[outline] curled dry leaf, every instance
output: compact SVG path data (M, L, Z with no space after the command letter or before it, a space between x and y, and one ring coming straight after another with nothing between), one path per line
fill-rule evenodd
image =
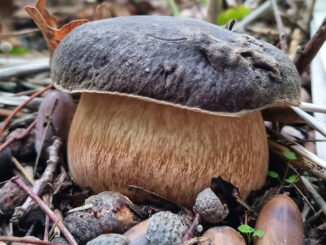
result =
M52 54L60 42L66 35L69 32L76 27L83 24L89 21L84 19L78 20L74 20L60 28L59 27L58 20L46 10L45 6L46 4L46 0L38 0L35 5L35 7L27 6L26 5L25 9L40 29L43 34L48 46L48 47Z

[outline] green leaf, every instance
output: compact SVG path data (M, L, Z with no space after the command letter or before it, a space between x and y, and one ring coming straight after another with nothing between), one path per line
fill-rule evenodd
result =
M254 237L256 236L260 238L263 237L264 233L264 231L260 229L256 230L255 230L253 234L253 238Z
M291 152L283 152L283 155L289 159L292 160L297 160L297 155L295 153Z
M268 176L272 178L277 179L279 178L279 174L276 172L271 170L269 171L268 172Z
M29 49L26 47L18 46L14 46L10 53L12 55L24 55L28 53L29 53Z
M239 231L243 233L252 233L256 230L248 225L243 224L245 225L240 225L238 228Z
M218 25L223 25L227 23L231 20L236 20L241 19L245 16L250 13L250 9L246 7L243 5L239 5L238 7L234 8L230 8L223 12L219 14L217 22Z
M173 0L168 0L168 4L172 13L173 16L179 16L179 10L177 5L175 1Z
M208 0L196 0L197 3L202 3L207 4Z
M292 184L290 183L295 183L299 181L299 177L295 175L292 175L290 176L286 179L285 180L286 182Z

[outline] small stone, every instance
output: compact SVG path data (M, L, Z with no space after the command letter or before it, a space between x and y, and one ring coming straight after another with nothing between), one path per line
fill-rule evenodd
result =
M182 243L182 238L184 234L188 228L185 223L181 217L168 211L159 212L150 217L148 225L146 234L148 238L151 245L176 245Z
M220 200L211 189L212 188L207 188L200 192L197 196L196 201L194 207L194 211L200 214L203 220L203 221L214 224L221 222L228 214L229 212L228 207L221 202Z
M203 231L203 226L199 224L196 228L196 230L199 234L200 233Z
M6 54L10 53L13 48L13 45L10 43L6 41L2 41L0 44L0 48L1 52L5 53Z
M101 235L99 236L87 243L87 245L129 245L130 243L129 239L126 237L122 235L118 234L113 234L113 233L111 234L107 234Z

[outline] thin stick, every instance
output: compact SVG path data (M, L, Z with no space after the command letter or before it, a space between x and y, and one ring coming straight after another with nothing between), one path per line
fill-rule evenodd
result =
M286 32L285 32L283 23L280 15L276 1L277 0L270 0L273 8L274 15L277 25L279 32L279 36L280 40L281 48L283 51L283 52L287 53L288 49L287 43Z
M71 245L78 245L74 238L65 226L63 222L59 220L50 208L41 200L39 196L34 193L30 187L28 187L20 177L16 178L13 178L12 181L16 184L22 189L33 199L35 203L37 203L45 214L55 223L57 222L57 225L69 243Z
M33 187L32 191L38 195L42 195L50 182L51 184L54 178L55 172L60 161L59 154L59 150L62 144L62 141L57 138L56 137L53 143L49 148L48 146L49 156L49 160L47 161L47 165L40 179L37 180L33 186ZM32 198L27 198L23 205L21 206L16 207L15 210L14 214L12 215L11 222L16 223L29 212L29 211L33 206L34 202L33 204Z
M305 32L306 30L309 34L310 30L310 24L313 14L314 7L316 2L316 0L311 0L311 2L308 8L308 14L305 25Z
M11 138L6 141L1 145L0 146L0 152L7 148L9 146L16 141L22 139L27 136L34 127L36 125L37 121L37 119L35 119L23 132L21 135L14 137Z
M6 117L10 115L12 112L12 110L1 108L0 111L0 116ZM15 116L15 117L19 117L18 118L26 116L27 114L22 112L18 112Z
M221 10L221 7L220 0L209 0L208 3L207 10L207 14L206 21L213 24L217 24L217 19L218 15Z
M291 109L297 113L306 123L321 134L326 137L326 128L318 121L313 117L299 108L297 107L291 106Z
M239 23L237 23L233 29L233 31L240 32L244 32L247 25L254 21L255 20L269 12L271 7L271 3L270 1L266 1L248 15L242 19Z
M20 109L21 109L32 100L36 97L40 95L50 89L53 88L53 84L50 84L43 89L37 92L32 95L24 102L15 108L12 112L3 122L2 126L0 130L0 135L2 134L8 125L10 121Z
M306 188L312 195L316 202L320 207L325 216L326 214L326 203L325 201L314 188L312 184L310 183L308 179L303 176L300 176L301 181L302 181Z
M40 30L39 28L29 28L31 29L27 29L13 32L3 33L0 34L0 39L4 39L17 36L23 36L33 34L41 31Z
M326 17L317 31L313 36L308 42L305 47L301 55L297 60L295 63L296 67L300 74L302 74L306 68L311 62L325 41L326 39Z
M268 133L271 137L268 141L270 149L276 154L297 166L298 167L306 169L316 176L325 180L326 180L326 162L302 146L292 141L288 137L279 134L271 130L267 129ZM288 151L298 154L297 159L292 160L287 158L284 154L284 152L290 152ZM276 140L273 139L276 138Z
M33 185L35 181L34 180L29 174L18 160L14 157L12 157L12 160L17 168L18 168L23 175L30 184Z
M302 102L301 102L299 106L299 108L305 111L312 112L322 113L326 113L326 109L325 106L317 105L312 103Z
M44 235L43 240L45 241L49 241L49 227L50 223L49 221L49 217L47 215L45 216ZM50 206L50 195L48 194L46 194L42 197L44 198L47 205Z
M20 237L8 236L0 236L0 241L7 242L25 243L29 244L44 245L65 245L67 244L62 244L50 242L43 241L39 240L35 240L33 239Z
M50 70L49 69L49 62L48 60L44 61L43 60L41 61L33 62L29 64L19 65L12 67L0 69L0 79L7 79L16 76L22 76Z
M183 242L189 241L194 235L194 233L200 221L200 217L199 213L196 213L193 221L191 225L183 237Z

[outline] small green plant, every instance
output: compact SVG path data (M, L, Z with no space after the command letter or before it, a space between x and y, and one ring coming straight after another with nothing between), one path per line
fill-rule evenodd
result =
M264 233L264 231L260 229L257 229L257 230L246 224L245 224L238 226L238 230L242 233L246 235L247 239L248 245L251 244L254 237L259 237L259 238L263 237Z
M292 175L285 179L286 182L290 184L298 182L300 180L298 176L296 175Z
M218 16L217 24L219 25L223 25L228 23L229 21L233 20L237 20L241 19L245 16L250 13L250 9L248 8L243 5L239 5L238 7L234 8L229 8L223 12L221 12Z
M29 49L26 47L18 46L14 46L12 50L10 52L11 55L24 55L28 53L29 53Z
M168 4L173 16L179 16L179 10L177 5L175 1L173 0L168 0Z
M283 155L290 160L297 160L297 155L295 153L291 152L283 152Z
M279 174L275 171L269 170L268 172L268 176L275 179L279 179Z

